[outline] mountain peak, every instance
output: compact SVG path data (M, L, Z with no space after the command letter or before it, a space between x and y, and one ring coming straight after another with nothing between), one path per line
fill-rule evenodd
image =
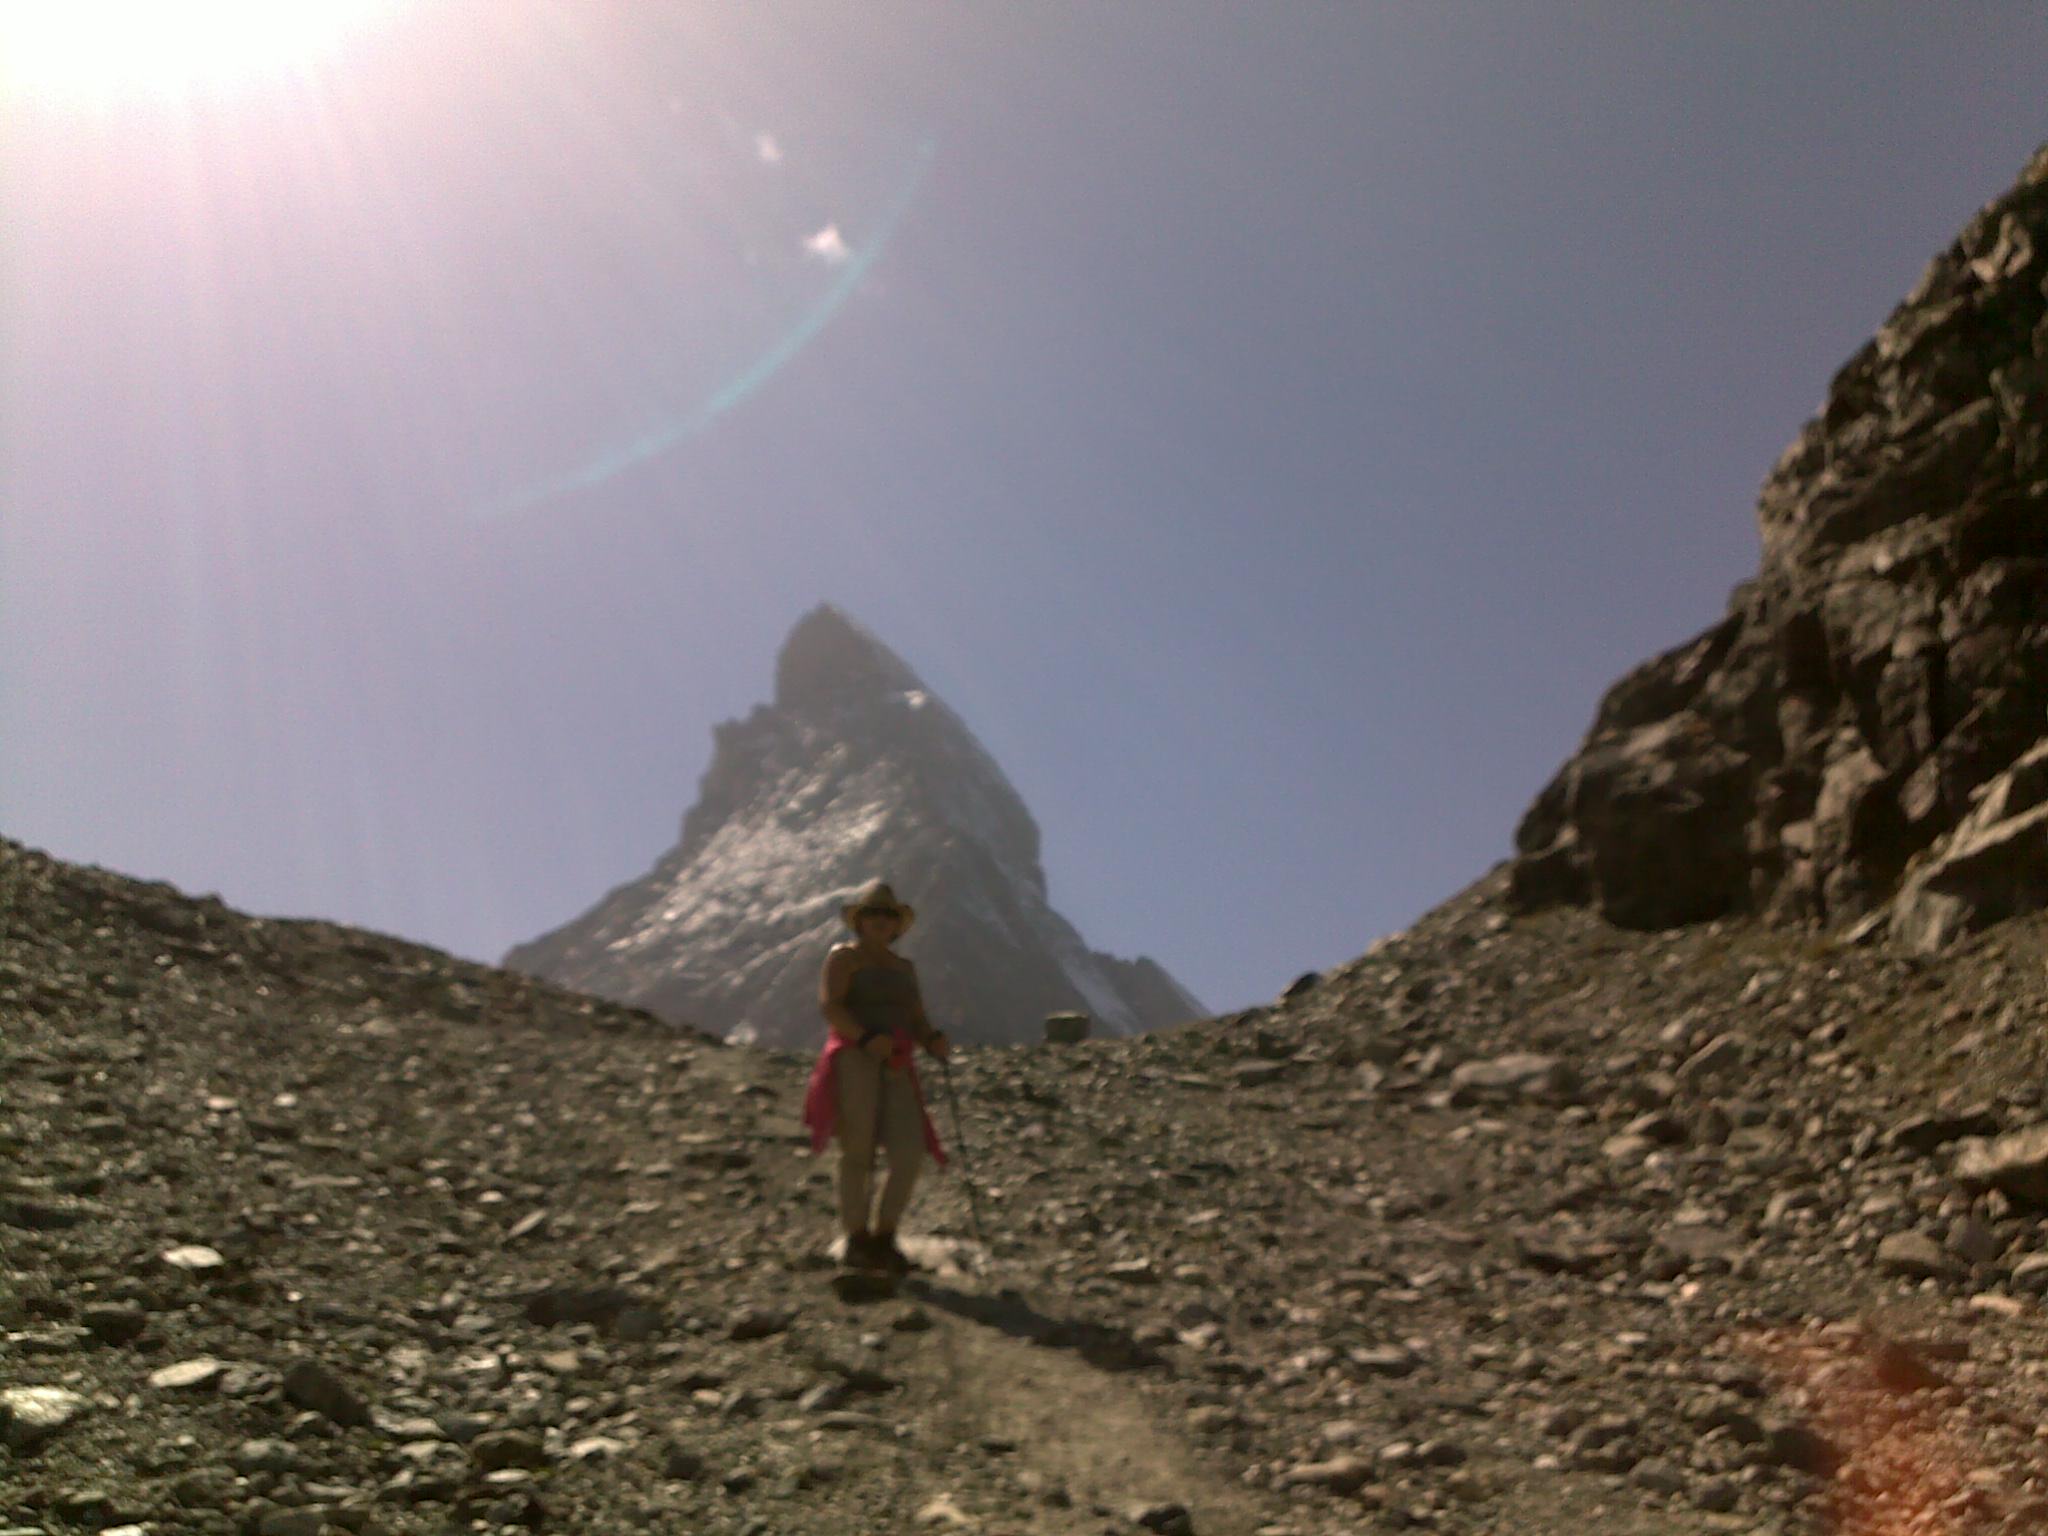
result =
M917 675L895 652L834 605L822 603L802 616L783 644L776 665L775 705L782 710L805 713L849 699L867 700L923 689Z
M964 1040L1011 1042L1035 1038L1047 1013L1085 1010L1111 1035L1197 1018L1203 1008L1156 965L1094 952L1048 902L1037 826L1014 787L958 715L930 693L901 657L834 606L820 605L799 620L778 654L774 700L716 731L715 749L677 843L644 876L613 891L585 914L507 955L507 964L734 1038L785 1047L815 1041L821 1028L816 999L818 971L832 944L845 935L839 911L848 894L882 874L921 912L912 945L932 1011Z

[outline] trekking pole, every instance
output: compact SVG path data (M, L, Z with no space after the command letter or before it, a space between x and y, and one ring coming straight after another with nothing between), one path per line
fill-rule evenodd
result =
M985 1253L994 1258L980 1219L975 1182L970 1171L968 1149L959 1109L958 1096L953 1083L949 1058L939 1057L941 1073L946 1089L954 1125L955 1137L960 1149L961 1159L961 1174L967 1188L972 1222L976 1239Z

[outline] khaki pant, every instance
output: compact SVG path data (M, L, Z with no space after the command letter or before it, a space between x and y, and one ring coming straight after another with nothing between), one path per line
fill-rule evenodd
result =
M848 1048L837 1052L834 1062L839 1111L836 1131L841 1145L838 1184L842 1221L847 1231L894 1231L917 1181L925 1153L921 1113L909 1074L876 1060L864 1050ZM871 1222L870 1207L874 1160L878 1144L886 1151L889 1171Z

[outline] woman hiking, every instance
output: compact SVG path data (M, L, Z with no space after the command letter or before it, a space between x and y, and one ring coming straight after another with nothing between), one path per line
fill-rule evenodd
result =
M913 1051L919 1045L942 1060L950 1053L950 1041L927 1019L913 964L891 948L913 923L916 911L898 900L887 883L878 881L842 909L842 918L856 938L833 946L824 963L819 1003L830 1030L809 1082L803 1115L816 1153L836 1131L840 1142L838 1196L848 1266L902 1273L916 1266L897 1244L896 1231L928 1152L940 1166L947 1160L924 1104ZM871 1203L876 1146L886 1151L888 1172L877 1202Z

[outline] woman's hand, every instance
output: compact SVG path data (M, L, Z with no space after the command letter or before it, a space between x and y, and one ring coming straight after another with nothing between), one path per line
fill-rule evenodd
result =
M895 1041L890 1034L883 1032L874 1035L862 1043L861 1048L878 1061L886 1062L894 1055Z

